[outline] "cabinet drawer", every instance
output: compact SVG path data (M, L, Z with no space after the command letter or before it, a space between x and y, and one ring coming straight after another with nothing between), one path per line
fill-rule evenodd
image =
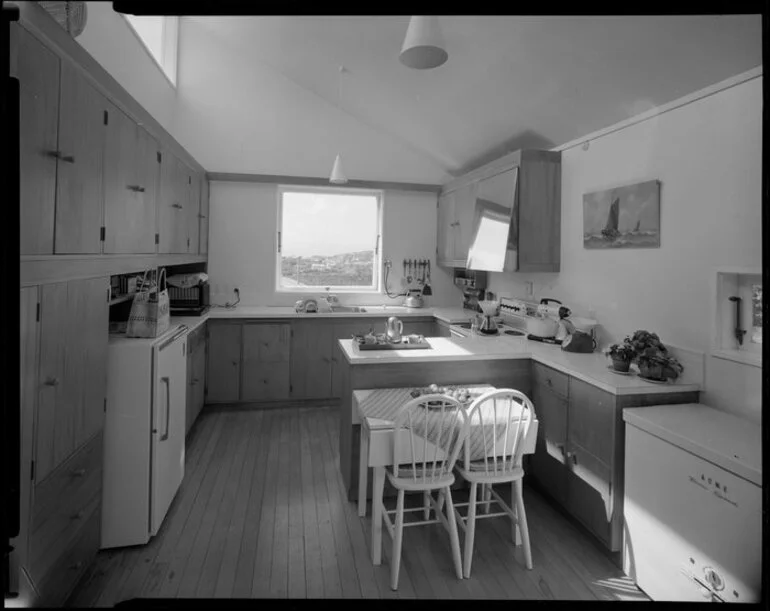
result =
M611 522L614 506L611 485L611 470L609 466L579 445L570 442L568 453L568 467L570 472L568 476L568 505L571 513L606 545L610 545Z
M88 519L81 528L76 541L53 564L48 572L36 583L41 596L40 602L43 607L61 607L89 566L98 551L100 538L100 511L96 510Z
M100 433L35 489L29 544L29 567L32 577L37 581L44 577L55 563L66 553L80 534L85 524L100 506L102 482L102 437Z
M564 398L569 398L569 376L539 363L532 362L534 383L543 385L556 394Z

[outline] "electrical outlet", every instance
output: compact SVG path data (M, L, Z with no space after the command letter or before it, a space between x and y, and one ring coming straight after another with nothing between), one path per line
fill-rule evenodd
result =
M526 295L528 296L532 296L533 294L533 281L526 281L525 283L526 291Z
M391 269L392 267L392 262L389 258L385 258L383 263L385 268L387 269Z
M240 293L239 288L238 289L237 287L233 289L237 296L238 294L238 297Z

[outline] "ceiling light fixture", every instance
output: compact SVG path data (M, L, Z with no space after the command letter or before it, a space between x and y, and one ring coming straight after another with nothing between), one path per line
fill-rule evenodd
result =
M412 16L407 31L399 58L404 65L416 69L430 69L440 66L448 60L448 54L444 47L443 38L437 16Z
M338 152L334 162L329 182L333 184L346 184L348 181L342 169L341 157ZM338 102L338 108L341 116L342 113L341 108L341 94L342 74L345 70L344 66L340 65L339 70Z

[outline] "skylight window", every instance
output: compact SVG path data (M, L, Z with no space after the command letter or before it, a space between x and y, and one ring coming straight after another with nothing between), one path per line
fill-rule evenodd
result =
M174 87L176 86L177 74L177 57L179 18L175 16L139 16L124 14L126 21L155 62Z

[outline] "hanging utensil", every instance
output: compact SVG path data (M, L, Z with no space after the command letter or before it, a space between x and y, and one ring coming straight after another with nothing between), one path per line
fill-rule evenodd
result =
M405 258L403 261L403 277L406 278L407 274L407 261Z
M430 285L430 262L429 258L426 262L426 281L422 292L424 296L432 296L432 289Z
M407 284L411 284L413 278L412 277L412 259L408 259L408 267Z

